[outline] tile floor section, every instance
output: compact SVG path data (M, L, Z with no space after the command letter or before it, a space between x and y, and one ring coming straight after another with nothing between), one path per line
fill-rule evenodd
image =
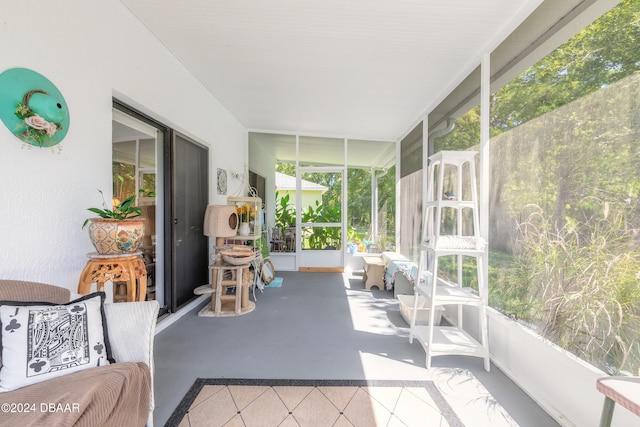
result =
M179 425L180 427L217 426L299 426L303 427L340 426L368 427L375 426L428 426L439 427L461 425L455 422L451 425L443 415L435 401L425 387L349 386L330 387L322 386L261 386L205 385Z

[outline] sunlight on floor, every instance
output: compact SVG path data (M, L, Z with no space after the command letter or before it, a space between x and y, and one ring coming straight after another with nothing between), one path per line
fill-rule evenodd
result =
M388 335L397 335L399 331L389 320L388 315L380 315L372 316L371 305L375 305L377 309L386 312L390 310L399 312L398 303L395 299L383 298L385 299L376 299L372 302L372 291L360 289L351 289L350 280L356 281L361 279L361 277L342 274L345 291L348 296L348 302L354 329L358 331Z

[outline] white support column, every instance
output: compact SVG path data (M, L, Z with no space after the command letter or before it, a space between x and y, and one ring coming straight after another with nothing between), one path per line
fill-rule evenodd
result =
M428 159L430 155L435 154L429 152L429 133L428 114L424 114L423 121L422 161L422 183L423 185L420 204L422 207L421 215L422 229L420 235L420 240L417 244L422 245L427 225L425 204L429 200L428 191L429 185L431 185L428 181L434 177L429 177L429 161ZM431 266L433 259L427 254L425 254L425 258L426 266Z
M427 199L428 173L427 174L429 161L428 160L429 156L435 153L429 153L429 145L428 141L429 137L428 114L425 114L422 121L423 125L422 152L422 181L423 185L421 197L421 203L423 211L421 213L421 217L424 218L424 204Z
M371 210L370 214L371 222L371 230L373 243L377 245L378 229L378 212L377 208L378 204L378 179L376 171L373 167L370 168L371 182Z
M348 228L348 200L349 196L348 185L348 166L349 162L348 153L348 138L343 138L344 161L342 168L342 207L341 211L342 215L341 222L341 266L346 269L347 259Z
M395 212L396 216L395 225L395 235L396 251L399 253L402 242L401 243L400 219L403 212L402 211L400 196L401 190L400 182L401 172L400 162L401 160L401 140L397 139L395 147L396 156L395 163L395 205L396 209Z
M295 270L298 271L300 264L300 254L302 250L301 227L301 190L300 192L301 184L301 176L299 160L300 152L300 134L295 134L296 154L296 158L295 162L296 170L296 211L295 254Z
M481 69L481 88L480 105L481 109L480 124L480 177L479 181L480 193L479 201L480 227L480 236L485 239L490 248L489 229L489 210L490 188L490 99L491 92L490 71L490 54L486 53L482 56ZM485 282L489 287L488 276L488 250L482 258L483 272ZM486 295L484 299L489 299ZM488 304L487 300L484 304Z

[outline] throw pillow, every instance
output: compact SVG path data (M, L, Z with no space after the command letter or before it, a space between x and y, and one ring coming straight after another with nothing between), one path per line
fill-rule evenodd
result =
M105 292L98 292L80 298L63 305L41 302L0 301L0 321L1 333L0 349L2 356L2 366L0 370L0 393L93 367L114 363L109 344L103 305L105 297Z

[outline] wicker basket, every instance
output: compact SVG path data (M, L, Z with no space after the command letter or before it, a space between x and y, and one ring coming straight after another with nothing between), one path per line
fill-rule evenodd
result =
M249 264L255 257L254 253L249 256L245 256L239 257L227 255L222 255L223 260L229 264L234 265L244 265Z

